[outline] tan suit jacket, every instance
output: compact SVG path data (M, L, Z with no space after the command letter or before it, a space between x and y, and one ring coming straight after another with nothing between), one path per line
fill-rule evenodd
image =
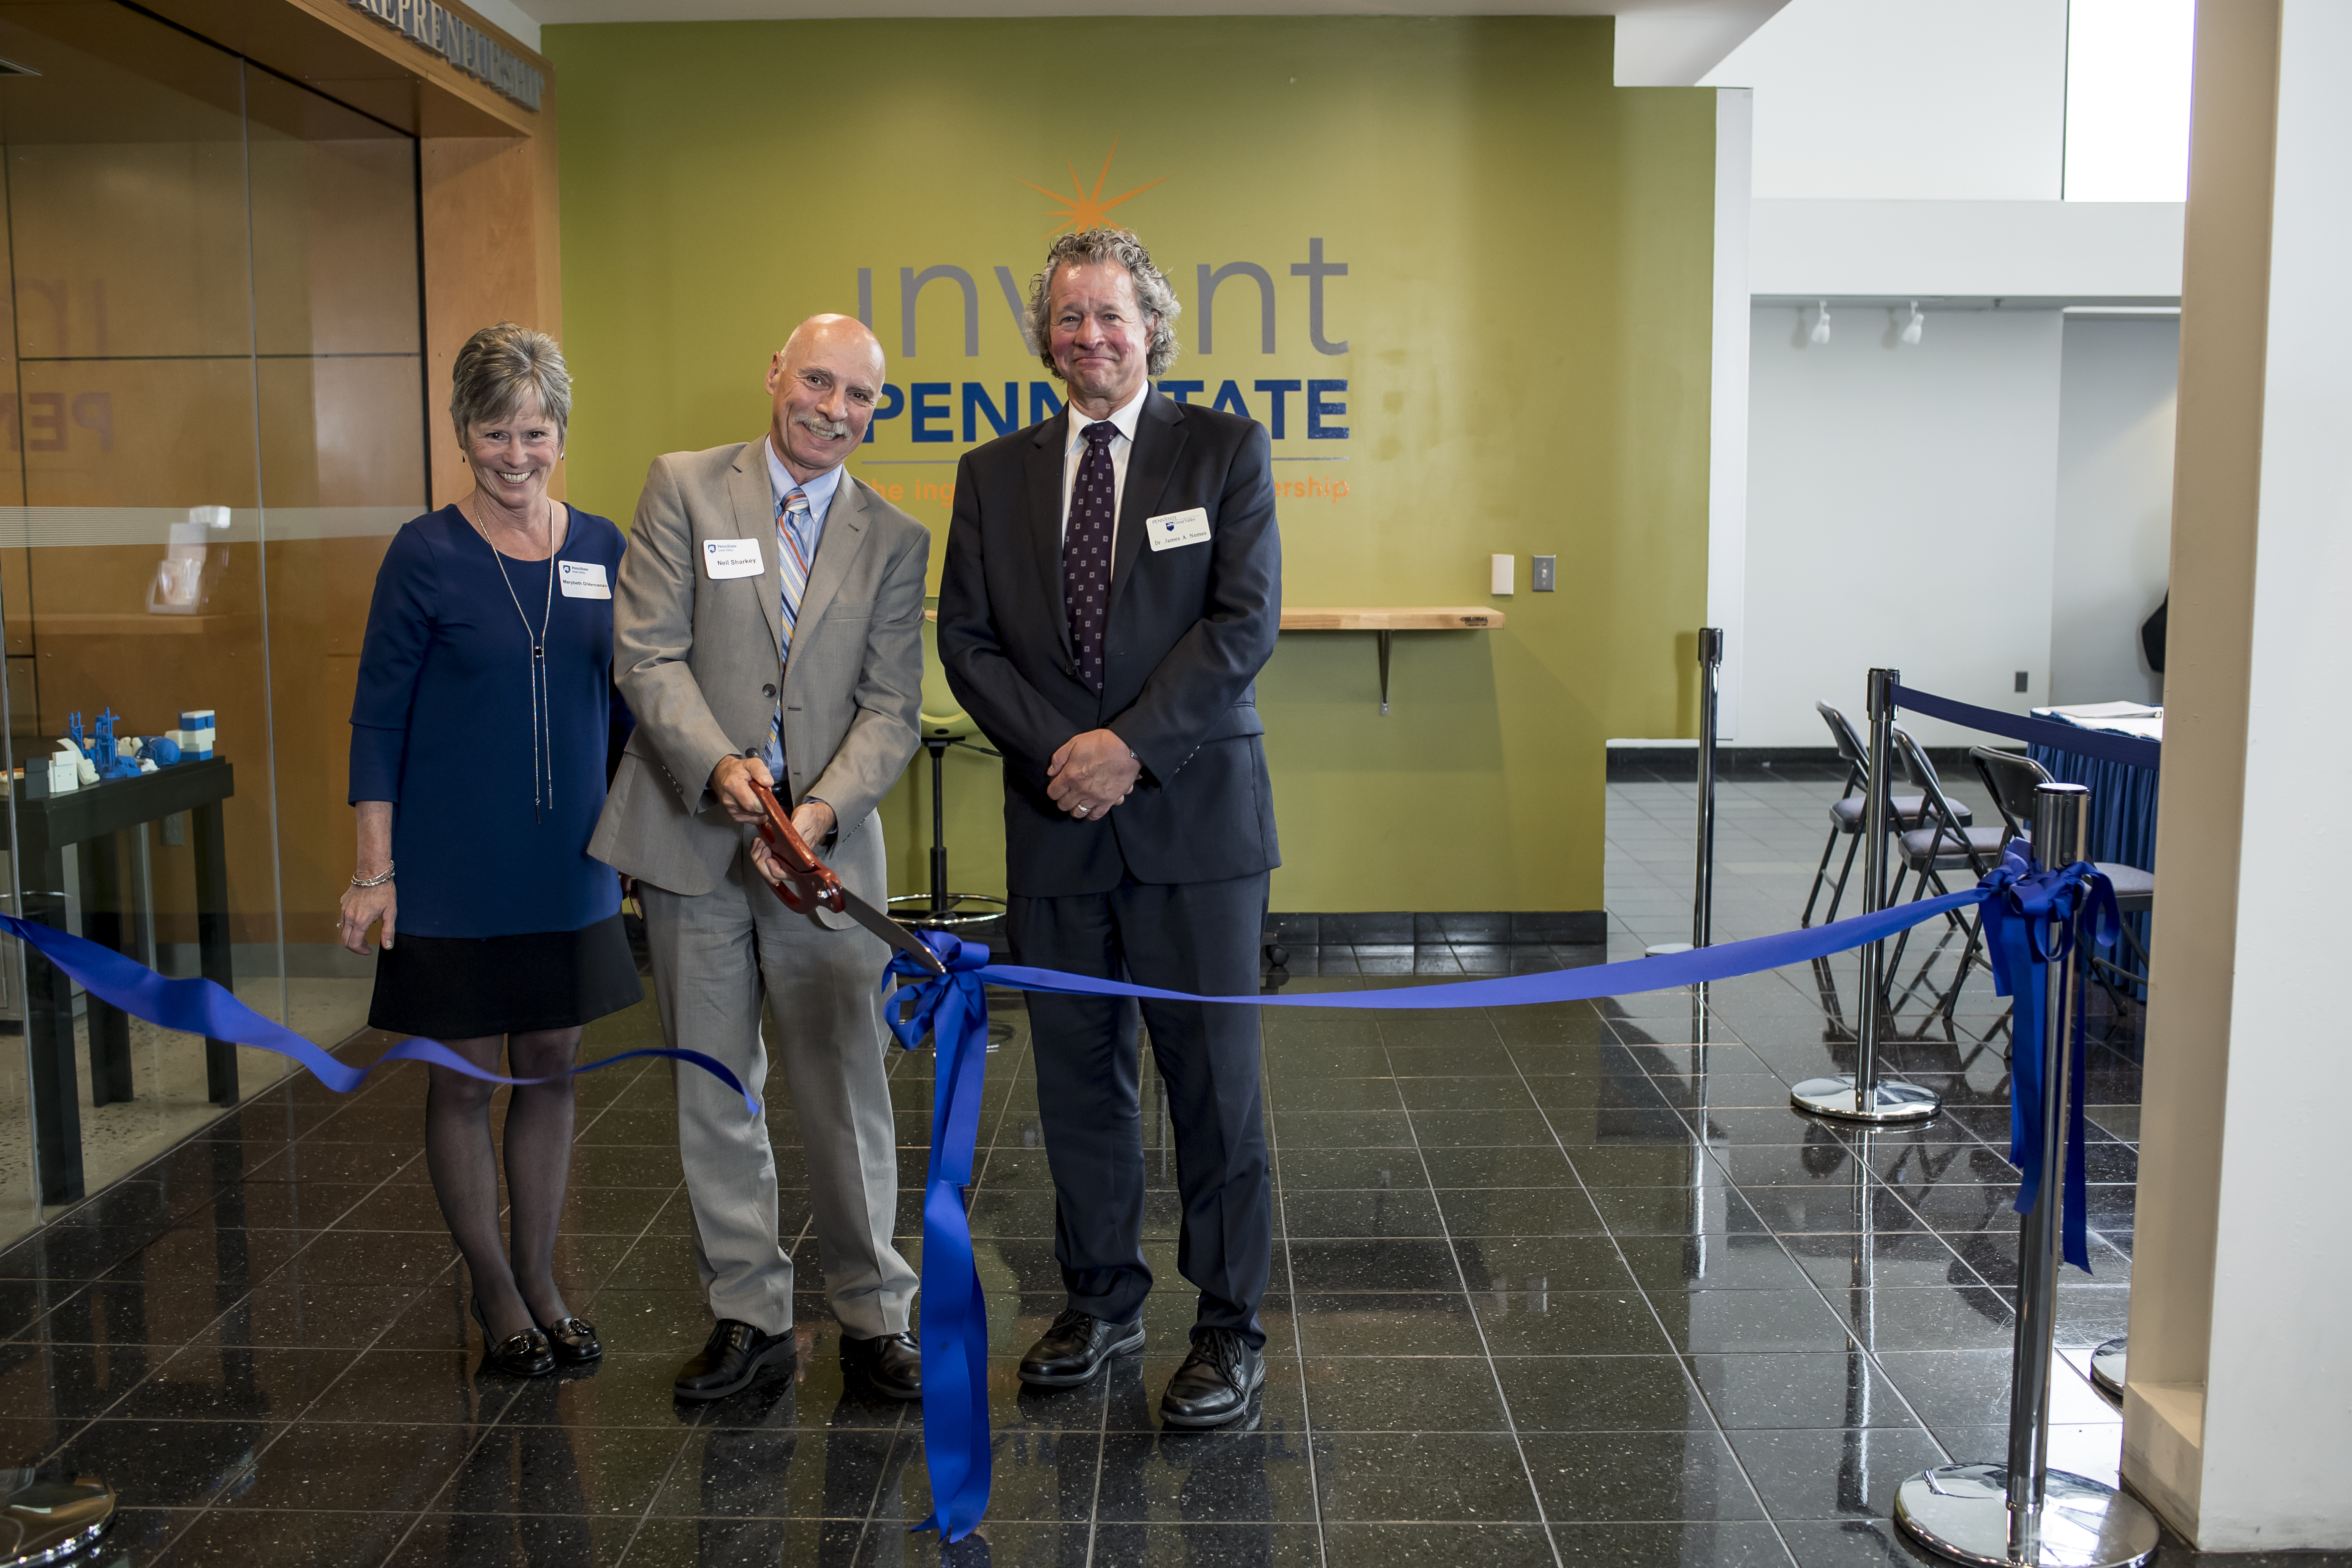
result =
M731 822L707 789L712 770L724 756L756 756L765 745L779 684L781 566L763 436L754 441L656 458L642 494L615 588L615 679L636 720L589 852L625 873L679 895L699 896L724 883L729 864L752 831ZM928 530L845 474L830 506L781 679L786 778L778 784L788 804L814 795L832 805L839 823L826 857L851 889L878 906L887 893L882 837L874 812L917 748ZM757 541L763 570L760 575L713 579L703 545L710 539ZM825 924L840 928L848 918L826 914Z

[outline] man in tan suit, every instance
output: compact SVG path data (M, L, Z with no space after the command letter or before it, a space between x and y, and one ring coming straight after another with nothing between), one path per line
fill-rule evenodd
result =
M876 905L885 900L885 851L876 808L916 750L928 531L842 468L864 438L885 379L881 345L856 320L818 315L801 324L770 364L772 426L761 439L656 459L640 500L615 590L615 678L636 720L590 851L637 881L667 1043L717 1058L760 1096L769 1063L761 1026L763 997L796 1113L815 1233L846 1368L893 1397L919 1396L919 1355L907 1329L918 1276L892 1245L898 1176L877 984L889 949L843 915L791 913L761 881L752 780L771 784L847 888ZM718 1323L705 1348L677 1377L680 1397L717 1399L748 1385L765 1366L792 1358L793 1267L779 1237L778 1173L766 1123L709 1074L686 1070L676 1077L682 1160L695 1218L698 1274Z

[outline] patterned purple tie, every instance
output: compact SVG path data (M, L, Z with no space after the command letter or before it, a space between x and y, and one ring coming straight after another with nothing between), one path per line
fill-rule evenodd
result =
M1097 421L1083 427L1088 448L1080 462L1070 499L1063 550L1065 608L1073 640L1077 677L1097 696L1104 689L1103 659L1118 492L1109 443L1119 431L1111 421Z

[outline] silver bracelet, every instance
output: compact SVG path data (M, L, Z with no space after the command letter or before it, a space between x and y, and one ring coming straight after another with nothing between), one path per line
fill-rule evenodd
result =
M385 870L374 877L362 879L355 874L351 879L351 886L359 889L368 889L382 886L393 880L395 868L394 863L388 862Z

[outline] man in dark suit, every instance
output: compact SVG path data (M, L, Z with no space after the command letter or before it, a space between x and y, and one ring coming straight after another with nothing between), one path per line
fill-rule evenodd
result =
M1270 868L1280 863L1253 680L1274 649L1279 617L1279 551L1266 432L1250 420L1165 398L1149 385L1174 360L1177 300L1140 243L1124 230L1098 229L1061 237L1032 288L1029 325L1043 359L1067 384L1065 413L966 454L958 475L940 604L939 647L950 687L1004 758L1010 940L1017 962L1203 995L1255 993ZM1271 1264L1271 1219L1255 1008L1148 1002L1141 1005L1177 1139L1182 1211L1177 1268L1201 1292L1190 1352L1162 1396L1162 1416L1173 1426L1213 1426L1241 1419L1265 1375L1258 1310ZM1143 1187L1136 1005L1119 1000L1033 994L1029 1001L1045 1136L1056 1194L1056 1248L1069 1302L1019 1368L1024 1382L1054 1387L1087 1382L1109 1356L1140 1348L1150 1274L1141 1250Z

